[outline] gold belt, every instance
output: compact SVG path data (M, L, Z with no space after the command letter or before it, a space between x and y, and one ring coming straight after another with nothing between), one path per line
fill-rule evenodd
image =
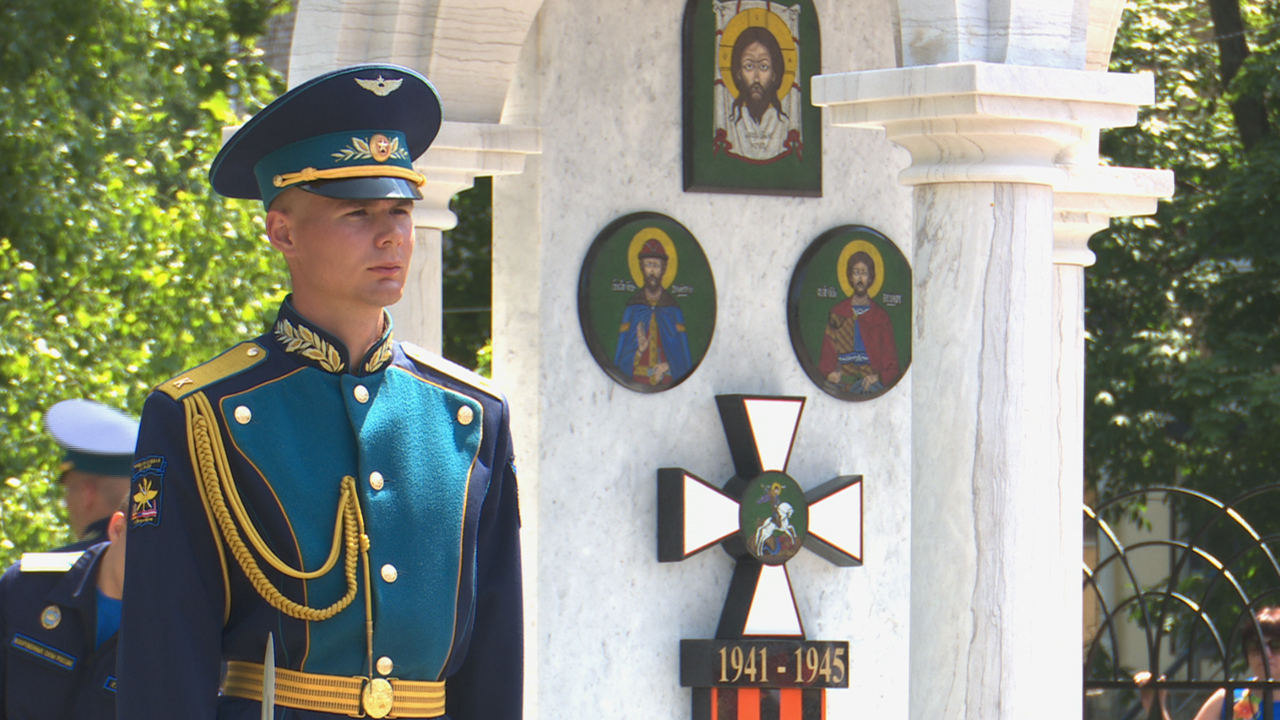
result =
M275 668L275 704L282 707L347 715L352 717L393 718L432 718L445 715L445 681L438 682L325 675ZM263 664L240 661L228 661L223 694L260 702L262 698Z

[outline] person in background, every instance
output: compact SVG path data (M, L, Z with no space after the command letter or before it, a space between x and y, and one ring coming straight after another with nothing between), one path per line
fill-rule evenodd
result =
M117 635L122 611L126 523L124 510L118 510L106 519L107 540L78 551L27 553L0 577L0 628L5 647L0 659L0 718L7 720L114 720L116 716L116 676ZM128 509L128 499L121 504Z
M1243 617L1234 634L1242 638L1242 648L1248 664L1251 680L1280 679L1280 607L1264 607L1256 610L1254 614L1258 624L1257 630L1248 616ZM1247 688L1229 689L1223 688L1214 692L1204 703L1196 714L1194 720L1258 720L1263 717L1261 692ZM1134 681L1142 690L1141 697L1144 713L1149 713L1152 702L1157 694L1155 690L1145 689L1151 678L1149 671L1135 674ZM1163 719L1169 720L1170 716L1166 704L1166 691L1162 690L1158 693ZM1273 717L1280 720L1280 697L1273 697Z
M138 433L139 420L93 400L73 399L59 402L50 408L45 415L45 428L65 452L60 468L59 484L63 491L68 520L77 541L58 549L62 551L84 550L107 539L107 523L129 494L132 461Z

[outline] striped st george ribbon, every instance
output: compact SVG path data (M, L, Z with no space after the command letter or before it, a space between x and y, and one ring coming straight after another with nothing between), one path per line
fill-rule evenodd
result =
M693 688L693 720L825 720L825 689L819 688Z

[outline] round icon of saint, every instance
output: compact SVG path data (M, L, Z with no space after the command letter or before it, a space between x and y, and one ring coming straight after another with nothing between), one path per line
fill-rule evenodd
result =
M877 398L892 388L906 372L911 360L911 271L908 262L896 245L881 233L865 226L848 225L829 230L813 242L803 255L792 278L788 301L788 320L793 349L809 377L828 394L843 400L857 401Z
M595 360L608 375L624 386L640 392L659 392L678 385L695 370L709 346L715 323L715 289L711 271L701 247L685 227L673 219L655 212L629 214L609 224L595 239L582 266L579 281L579 316L585 340Z

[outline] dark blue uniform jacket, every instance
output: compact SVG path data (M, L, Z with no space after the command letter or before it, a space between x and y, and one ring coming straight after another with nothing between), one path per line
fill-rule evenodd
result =
M56 549L55 552L62 552L81 551L107 540L107 532L110 516L95 521L88 525L81 539Z
M3 636L6 646L2 676L3 716L6 720L110 720L116 718L116 636L111 637L95 650L98 563L109 543L101 543L88 549L67 572L21 572L19 563L9 567L0 580L0 607L3 613Z
M393 341L389 332L362 358L350 358L341 342L296 313L286 299L273 330L159 386L144 406L134 470L119 667L120 718L205 720L261 717L258 701L218 696L224 661L263 662L267 633L274 634L276 666L309 673L446 682L447 714L454 720L504 720L520 718L523 644L517 493L506 402L479 377L420 349ZM328 620L297 620L268 601L230 548L191 458L201 452L188 436L202 395L225 450L225 461L246 514L270 551L292 569L322 569L333 545L342 484L352 477L369 541L374 664L391 672L370 670L362 558L356 599ZM250 550L265 577L288 600L313 608L329 608L348 591L342 555L332 570L315 579L295 579L274 568L254 549ZM276 718L340 717L276 706Z

